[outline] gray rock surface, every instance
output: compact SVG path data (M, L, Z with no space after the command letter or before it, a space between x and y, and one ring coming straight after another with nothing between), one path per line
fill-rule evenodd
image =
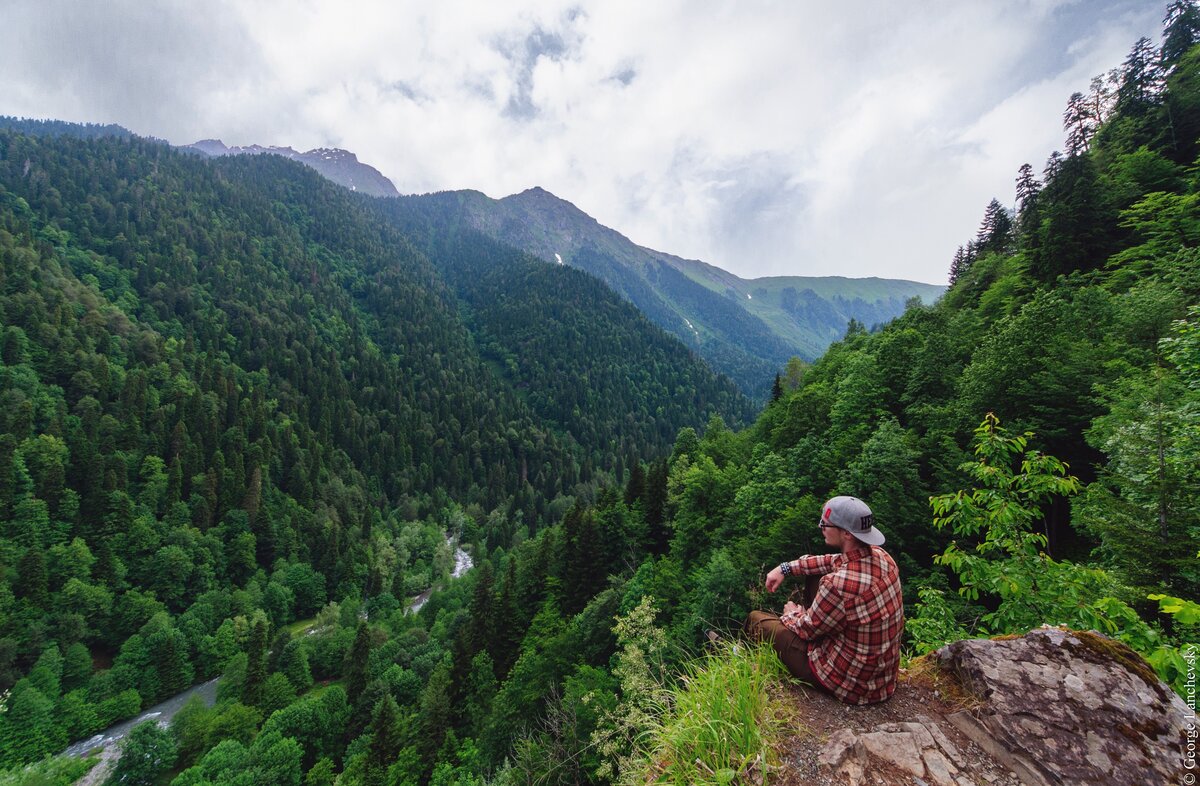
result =
M1182 772L1187 706L1171 689L1159 680L1142 658L1121 643L1092 632L1078 632L1055 628L1040 628L1020 638L958 641L939 650L935 657L961 679L965 688L986 701L986 707L953 719L954 724L975 741L988 736L1012 760L1009 766L1027 781L1060 784L1135 786L1178 782Z
M803 777L802 755L793 764L793 776L783 782L843 786L1123 786L1185 784L1183 762L1188 706L1158 678L1145 661L1124 645L1095 633L1044 627L1020 637L960 641L942 648L932 657L979 702L934 708L936 695L925 695L902 674L896 697L879 708L849 708L839 727L828 732L816 755L815 770ZM930 706L925 712L906 709L923 700ZM899 698L900 706L886 709Z

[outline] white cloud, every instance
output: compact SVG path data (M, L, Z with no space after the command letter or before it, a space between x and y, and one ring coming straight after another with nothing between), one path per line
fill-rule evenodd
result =
M816 4L759 0L744 3L523 0L517 3L321 2L217 2L197 12L177 3L73 4L22 0L10 4L0 36L0 113L117 123L179 143L215 136L233 144L346 147L388 175L403 192L475 187L497 197L539 184L645 245L721 265L742 275L848 274L942 281L954 246L971 236L989 198L1011 201L1012 181L1021 162L1040 164L1061 138L1058 119L1067 94L1086 87L1089 76L1117 65L1137 36L1155 34L1163 10L1141 0L988 2Z

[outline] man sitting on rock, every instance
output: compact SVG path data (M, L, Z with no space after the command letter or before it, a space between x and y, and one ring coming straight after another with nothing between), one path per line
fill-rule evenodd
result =
M839 554L805 555L772 569L766 577L765 588L773 594L788 576L806 576L806 590L804 606L788 600L781 615L753 610L745 622L748 637L771 642L790 673L850 704L866 704L884 701L893 694L897 681L904 620L900 578L893 559L881 546L886 538L875 526L872 511L860 498L839 495L825 503L819 524L826 544L839 550Z

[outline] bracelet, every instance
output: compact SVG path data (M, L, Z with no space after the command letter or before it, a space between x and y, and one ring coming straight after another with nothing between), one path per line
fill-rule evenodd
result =
M790 562L784 561L786 562L781 563L778 567L782 575L785 577L791 576L793 571Z

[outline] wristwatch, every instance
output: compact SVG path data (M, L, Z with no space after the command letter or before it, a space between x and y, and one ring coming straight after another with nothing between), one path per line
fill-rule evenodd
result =
M784 577L792 576L792 567L789 561L785 561L778 566L779 570Z

